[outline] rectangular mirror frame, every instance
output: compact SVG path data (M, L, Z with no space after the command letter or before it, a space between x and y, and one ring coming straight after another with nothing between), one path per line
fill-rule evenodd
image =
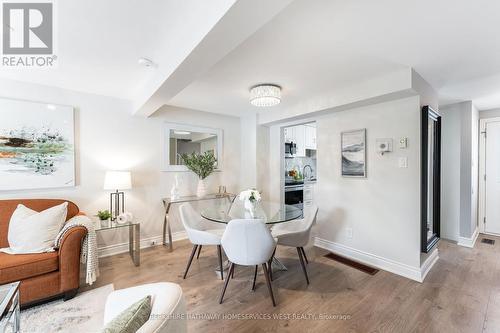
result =
M185 172L189 171L186 166L182 165L170 165L170 130L183 130L193 132L206 133L213 134L217 136L217 167L216 171L221 171L223 166L223 130L205 127L191 126L191 125L175 123L165 122L163 132L164 132L163 139L163 171L168 172Z
M441 115L429 106L423 106L421 116L421 212L421 252L426 253L430 252L432 248L436 245L440 238L440 196L441 144ZM429 149L429 128L428 124L429 120L434 121L433 164L433 170L434 176L432 180L433 187L432 202L433 207L432 212L433 224L432 237L428 239L427 230L428 203L429 195L428 190L429 186L428 182L429 174L428 166L429 161L428 157Z

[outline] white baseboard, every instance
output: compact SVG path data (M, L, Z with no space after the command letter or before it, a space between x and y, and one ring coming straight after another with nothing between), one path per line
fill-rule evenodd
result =
M465 237L461 237L459 236L457 244L464 247L473 248L476 241L478 237L479 233L479 228L478 230L477 226L473 234L470 238Z
M438 258L438 253L436 249L421 267L415 267L363 251L341 244L316 237L314 244L316 246L335 253L356 261L399 275L421 283Z
M438 248L436 246L433 251L430 254L425 261L421 266L421 282L423 282L428 273L432 268L439 258Z
M100 247L98 249L98 257L105 257L117 254L124 253L129 251L129 242L122 243L116 244ZM163 244L162 243L163 239L162 235L158 235L160 236L156 236L145 238L140 239L140 247L141 249ZM188 238L185 231L180 231L172 234L173 241L183 240Z

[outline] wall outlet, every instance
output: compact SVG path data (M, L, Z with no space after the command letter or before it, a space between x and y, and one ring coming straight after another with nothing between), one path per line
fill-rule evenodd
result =
M353 237L353 229L351 227L347 227L349 228L346 228L346 232L347 236L348 239L352 239Z
M399 167L400 168L407 168L408 166L408 158L406 157L400 157L398 161Z

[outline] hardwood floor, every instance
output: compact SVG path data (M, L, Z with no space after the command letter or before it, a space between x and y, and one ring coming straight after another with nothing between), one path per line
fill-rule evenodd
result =
M194 259L186 279L181 279L192 247L187 241L177 242L172 253L165 247L159 246L142 251L141 266L135 268L127 253L101 259L101 275L93 288L112 283L118 289L144 283L167 281L179 283L184 291L189 315L200 317L188 320L189 332L484 332L500 332L500 238L490 236L497 242L494 246L480 243L481 234L473 250L445 241L439 243L440 258L422 284L381 270L373 276L323 257L326 251L316 248L306 248L309 263L307 267L311 284L307 287L296 250L279 247L276 255L288 268L288 272L278 272L274 274L273 288L277 303L276 307L272 306L261 269L257 278L256 290L252 292L253 267L238 267L227 289L223 304L219 305L218 300L224 282L216 277L215 269L218 265L216 247L204 246L198 260ZM260 315L261 319L244 318L236 319L227 318L232 314ZM344 315L343 319L310 319L322 315L329 316ZM226 319L206 318L213 315L225 315ZM275 315L280 319L266 319ZM302 318L292 318L293 314Z

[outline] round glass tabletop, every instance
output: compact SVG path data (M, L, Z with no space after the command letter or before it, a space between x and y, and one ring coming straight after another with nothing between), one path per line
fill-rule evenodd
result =
M244 208L244 205L237 199L233 204L227 201L221 202L215 202L210 206L202 210L201 213L202 217L214 222L223 223L227 223L234 219L263 219L268 224L272 224L285 222L299 218L302 216L302 210L294 206L263 201L262 201L257 204L254 214Z

